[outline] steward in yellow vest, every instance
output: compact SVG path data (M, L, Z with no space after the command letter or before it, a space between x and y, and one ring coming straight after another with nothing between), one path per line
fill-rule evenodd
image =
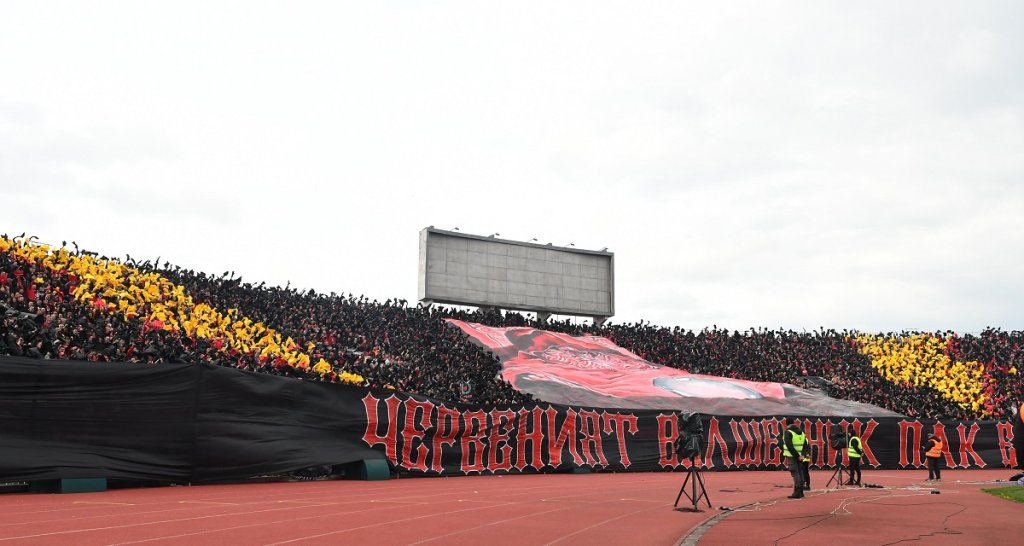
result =
M805 481L802 462L801 459L806 455L807 449L806 437L800 428L798 424L794 422L783 432L783 442L782 451L783 455L787 460L787 466L793 479L794 487L793 494L787 498L796 499L803 498L804 485Z
M849 437L847 444L847 454L849 461L849 478L845 485L852 485L861 486L861 458L863 455L863 448L861 439L858 436L854 435Z

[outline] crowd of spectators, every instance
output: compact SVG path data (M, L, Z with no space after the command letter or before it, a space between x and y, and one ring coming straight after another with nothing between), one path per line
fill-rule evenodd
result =
M981 381L986 367L977 361L952 359L949 355L949 339L927 334L911 334L892 337L861 335L854 338L854 344L861 352L870 358L871 365L889 382L902 386L927 387L938 393L943 397L974 413L983 412L990 414L993 401L991 395L983 394L985 387Z
M697 332L676 328L670 329L641 323L609 326L593 333L605 336L646 359L698 373L750 380L785 382L822 390L834 397L868 403L914 417L967 419L1004 418L1012 412L1012 400L1019 400L1024 394L1012 364L1000 373L992 370L992 381L987 384L998 389L968 400L962 396L978 383L972 374L946 375L949 371L977 367L969 362L948 363L940 372L921 364L935 361L916 352L935 345L904 344L902 340L923 337L939 339L976 340L974 335L899 333L869 336L850 330L821 329L809 332L786 330L754 329L744 332L713 328ZM1024 343L1024 332L1006 333L992 330L992 338L1017 340L1011 345ZM868 352L868 338L885 348L890 352ZM932 381L903 380L931 374ZM1016 354L1012 363L1024 355Z
M489 404L518 404L533 400L499 379L499 363L441 320L442 309L410 306L405 301L372 301L362 296L327 294L246 283L227 272L217 276L165 264L127 259L122 262L63 246L58 249L0 237L0 303L5 304L0 330L0 354L93 361L210 363L277 375L395 389L451 400Z
M697 331L656 326L648 323L591 325L567 321L537 322L519 314L412 305L403 300L378 301L350 294L329 294L249 283L231 272L213 275L160 262L109 259L62 245L58 248L2 237L0 247L0 354L91 361L211 363L289 377L391 388L447 400L499 405L527 403L533 400L501 380L499 362L442 319L450 318L496 326L531 326L568 333L604 336L650 361L698 373L750 380L786 382L825 390L832 396L873 404L912 416L931 418L1008 418L1013 404L1024 396L1019 376L1024 333L987 329L979 335L897 333L870 336L854 331L821 330L809 332L757 329L742 332L712 327Z

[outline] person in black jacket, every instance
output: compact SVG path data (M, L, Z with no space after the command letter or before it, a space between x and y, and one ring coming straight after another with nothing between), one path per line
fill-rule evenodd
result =
M783 433L783 455L787 460L787 465L793 480L794 486L793 494L787 498L798 499L804 497L804 487L805 481L803 470L802 458L807 453L808 449L806 438L797 421L793 421Z

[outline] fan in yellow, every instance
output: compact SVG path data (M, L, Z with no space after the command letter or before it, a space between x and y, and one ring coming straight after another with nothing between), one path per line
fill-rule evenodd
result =
M896 384L931 388L945 398L954 402L960 407L988 417L992 411L985 406L986 399L984 379L986 366L976 361L956 361L947 356L945 350L949 340L926 334L917 334L894 338L865 335L855 337L852 341L861 353L869 358L872 366L887 380Z
M16 258L56 272L72 275L78 283L72 294L75 299L92 305L96 310L122 316L125 321L144 320L149 328L181 332L187 336L217 341L222 350L234 350L243 354L257 355L268 360L279 360L299 369L310 370L311 360L290 337L283 341L279 332L241 315L236 308L223 313L203 303L196 304L182 287L155 273L146 273L112 260L98 259L88 255L73 255L64 248L54 249L50 246L0 237L0 251L9 253ZM348 384L365 385L364 377L340 370L337 374L340 381ZM331 364L320 358L311 369L322 376L335 372Z

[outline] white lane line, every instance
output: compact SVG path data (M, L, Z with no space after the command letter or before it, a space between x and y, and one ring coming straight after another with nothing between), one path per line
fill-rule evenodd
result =
M272 521L221 528L193 532L174 535L163 536L117 543L108 546L117 546L173 539L221 532L256 527L301 521L326 517L328 515L317 515L311 516ZM370 511L371 509L344 512L344 515L358 514L358 513ZM335 516L342 514L331 514Z
M22 538L32 538L46 536L62 535L82 532L115 529L181 521L188 521L228 516L277 511L277 508L253 512L220 514L190 518L182 518L118 526L110 526L13 537L2 537L0 541L4 541ZM430 493L398 496L391 499L351 499L347 504L369 502L403 502L396 499L413 499L425 497L430 497L436 500L439 496L466 495L465 491L458 490L439 495L435 493ZM539 485L524 487L514 487L503 490L506 497L510 494L524 494L532 491L545 490L555 491L564 490L564 485ZM176 509L150 511L128 514L109 514L93 516L86 516L90 518L134 516L149 514L188 510L190 508L174 508ZM615 485L633 485L650 483L649 479L621 481ZM308 498L336 498L336 487L333 495L325 495L326 491L320 491ZM230 496L220 493L206 498L237 499L240 495ZM5 525L34 524L44 523L44 521L34 522L0 524ZM309 491L283 496L296 496L309 495ZM271 501L260 501L253 503L245 503L255 505L264 504ZM59 511L87 508L83 507L54 510ZM46 513L52 511L40 511L34 513ZM471 479L474 477L463 477L462 479ZM258 484L251 484L252 487L258 487ZM64 519L47 521L66 521Z
M291 487L299 487L306 485L319 484L315 491L276 494L272 496L279 498L308 495L307 500L322 498L337 498L337 489L358 489L351 486L351 482L340 480L322 482L292 483L273 484ZM502 487L501 490L503 495L541 490L564 491L565 485L548 485ZM412 499L424 497L429 497L432 501L440 497L462 495L466 494L460 483L459 489L449 491L407 494L392 498L399 499ZM648 478L619 482L615 483L616 487L628 485L647 485L652 481ZM232 500L242 495L231 496L212 492L213 496L204 498L208 500L225 499ZM490 481L495 476L458 476L459 479ZM542 475L527 475L519 476L509 475L505 478L510 481L518 481L517 478L540 478ZM350 493L366 493L366 500L373 499L373 491L361 488ZM392 488L402 487L405 483L391 483L397 480L390 480L387 485ZM242 484L248 487L258 487L263 484ZM479 488L479 483L472 486ZM193 486L197 488L208 486ZM281 486L273 489L282 489ZM472 487L468 485L464 489Z
M189 518L183 518L163 520L122 525L117 525L84 529L78 529L37 534L6 537L0 537L0 542L4 541L62 535L66 535L96 531L101 531L161 524L201 520L229 516L242 516L267 512L271 512L302 509L307 506L292 506L285 508L277 508L241 513L231 513L200 516Z
M271 525L276 525L282 523L289 523L336 516L357 514L374 510L376 508L366 508L368 509L341 512L330 514L321 514L303 517L290 517L285 519L249 524L199 531L174 535L170 535L117 543L109 546L116 546L174 539L221 532L242 529ZM244 515L247 513L240 513L236 515Z
M610 519L604 520L600 522L564 535L561 537L545 544L542 546L549 546L581 533L607 524L611 522L638 514L642 512L650 511L656 509L663 509L668 506L667 503L655 507L638 510L631 512L625 513L619 516Z
M176 507L159 510L149 510L136 512L118 513L109 513L81 516L70 516L80 523L90 519L113 518L188 511L195 510L205 506L180 506L178 505L196 504L229 505L233 503L216 503L209 501L180 500L182 501L167 501L159 504L168 504ZM0 527L36 525L54 522L66 522L70 517L66 516L56 519L37 520L0 523ZM289 502L305 502L309 506L316 506L324 503L311 503L299 500L277 500L272 499L249 503L235 503L234 506L256 506ZM339 502L326 503L330 505L359 504L367 501L357 499ZM146 505L137 504L132 506L153 506L156 504ZM84 509L89 507L83 506L76 509ZM37 513L50 513L46 511ZM75 508L68 508L67 511Z
M279 542L269 543L263 546L274 546L319 538L327 536L388 525L422 519L448 515L458 513L479 510L492 507L475 507L473 508L468 508L407 518L397 520L393 520L335 531L313 535L306 536ZM515 503L506 503L493 506L494 507L507 506Z
M461 529L450 533L439 535L415 542L410 543L405 546L412 546L417 544L421 544L456 535L499 524L526 518L557 512L570 510L575 507L563 507L534 513L526 514L520 516L509 518L480 525L473 527Z

